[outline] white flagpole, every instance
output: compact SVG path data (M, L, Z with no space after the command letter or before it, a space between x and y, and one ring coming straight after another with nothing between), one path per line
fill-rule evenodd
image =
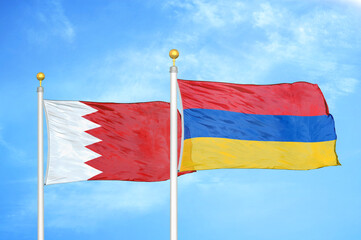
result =
M179 56L179 52L175 49L173 49L169 52L169 56L173 59L173 66L170 67L171 94L170 101L170 154L170 240L177 240L178 235L177 232L177 177L178 173L177 148L177 90L177 77L178 69L175 65L175 59Z
M40 81L40 85L37 89L38 97L38 240L44 240L44 180L43 173L44 169L43 166L44 162L43 149L43 94L44 90L42 86L41 85L43 79L44 81L45 76L43 73L39 72L36 77Z

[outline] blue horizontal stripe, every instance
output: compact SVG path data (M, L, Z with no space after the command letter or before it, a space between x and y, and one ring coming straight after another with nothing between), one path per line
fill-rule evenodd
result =
M267 141L302 142L317 142L335 140L336 136L334 125L334 121L332 115L312 116L296 116L274 115L265 115L247 114L220 110L200 109L184 109L184 127L185 139L200 137L211 137L244 140Z

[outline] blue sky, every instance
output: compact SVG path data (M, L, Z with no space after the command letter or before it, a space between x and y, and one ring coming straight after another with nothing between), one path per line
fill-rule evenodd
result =
M336 122L337 151L342 166L308 171L264 170L240 169L202 171L179 178L179 239L205 239L209 240L230 239L275 239L280 240L329 239L361 239L361 179L360 114L361 10L361 0L318 0L297 1L285 0L263 1L218 1L196 0L174 1L24 1L0 1L0 68L1 74L0 117L0 190L0 239L36 239L37 226L37 145L37 121L36 72L43 71L46 76L43 84L46 99L127 102L169 100L169 49L176 48L181 52L178 61L179 79L220 81L240 83L269 84L284 82L307 81L320 84ZM169 239L169 182L150 183L115 182L98 181L45 186L45 239Z

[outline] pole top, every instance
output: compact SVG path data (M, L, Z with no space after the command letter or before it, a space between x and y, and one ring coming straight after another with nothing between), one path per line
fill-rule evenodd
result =
M40 87L42 82L45 78L45 74L41 72L39 72L36 76L36 77L40 82Z
M172 49L171 51L170 49L169 55L171 59L172 57L173 61L173 66L175 66L175 59L178 58L179 54L178 50L174 49Z

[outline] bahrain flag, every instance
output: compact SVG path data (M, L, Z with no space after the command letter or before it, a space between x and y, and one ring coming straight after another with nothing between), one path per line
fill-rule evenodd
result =
M117 180L150 182L167 180L170 176L170 103L162 102L126 103L109 103L74 101L62 101L44 100L48 129L48 163L45 185L61 183L90 180ZM181 143L181 119L178 113L178 157Z

